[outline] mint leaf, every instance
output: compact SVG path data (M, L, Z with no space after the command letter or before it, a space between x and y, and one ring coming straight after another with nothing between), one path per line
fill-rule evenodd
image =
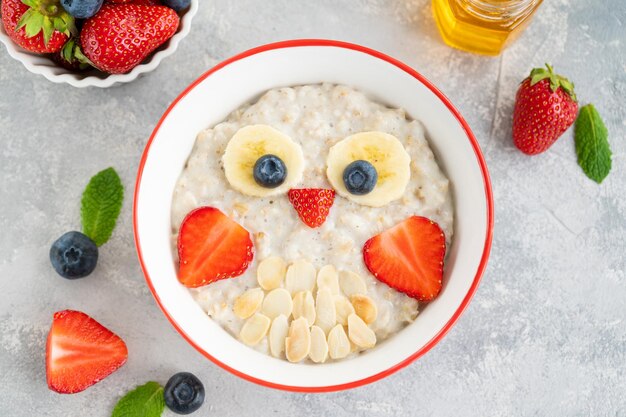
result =
M575 126L575 142L577 155L579 164L587 176L598 183L601 183L609 173L612 165L611 156L612 155L608 141L608 132L606 127L600 116L592 104L589 104L581 108Z
M160 417L164 409L165 405L162 386L156 382L151 381L143 385L139 386L122 397L116 405L112 413L112 417Z
M99 246L107 242L111 235L114 228L121 209L124 191L120 178L113 168L109 168L100 172L92 177L83 194L82 198L81 215L83 228L83 232L88 236Z

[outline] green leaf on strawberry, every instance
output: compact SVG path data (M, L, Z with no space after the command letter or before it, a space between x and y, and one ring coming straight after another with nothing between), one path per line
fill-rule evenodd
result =
M555 93L560 86L575 102L577 99L574 90L574 84L564 77L555 73L552 66L546 63L546 68L534 68L530 74L530 87L545 79L549 79L550 90Z
M59 0L1 0L0 5L0 13L6 34L19 46L29 51L37 53L57 53L70 36L77 33L74 19L61 5Z
M598 183L600 183L606 178L610 171L612 166L612 162L611 158L612 154L608 140L608 131L598 112L591 103L581 108L575 126L575 139L576 151L579 164L587 176Z
M22 0L22 3L30 7L22 16L18 22L15 31L19 31L23 27L28 37L33 37L43 31L44 43L47 46L55 31L64 34L68 37L77 33L73 17L63 9L57 0L50 1Z

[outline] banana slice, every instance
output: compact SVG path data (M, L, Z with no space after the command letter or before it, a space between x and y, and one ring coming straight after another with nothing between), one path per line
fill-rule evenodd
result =
M280 194L285 192L301 179L304 167L304 157L300 145L287 136L268 125L252 125L243 127L235 133L228 143L222 159L227 180L234 189L244 194L257 197L262 197ZM275 188L266 188L258 185L253 176L253 169L256 162L259 158L268 154L276 155L284 162L287 169L287 177L281 185Z
M327 160L327 176L336 192L350 200L363 205L374 207L379 207L399 198L403 195L410 178L410 157L399 140L390 134L375 131L354 134L342 140L330 148ZM343 180L343 174L346 167L355 160L364 160L370 162L376 169L378 176L377 184L372 191L364 195L354 195L347 190Z

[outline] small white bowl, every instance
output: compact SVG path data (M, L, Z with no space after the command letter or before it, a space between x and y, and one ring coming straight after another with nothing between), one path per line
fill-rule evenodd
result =
M134 228L137 250L147 283L165 315L186 340L209 359L225 369L245 379L270 387L293 391L320 392L352 388L378 380L405 366L431 349L446 333L462 313L476 289L487 262L491 244L493 224L493 200L488 172L478 144L466 122L446 97L421 75L407 65L374 50L342 42L318 40L296 40L267 45L245 52L214 67L187 88L172 104L158 123L143 153L138 173L134 199ZM437 299L427 305L412 324L368 352L353 359L317 365L294 364L265 355L243 345L210 319L178 280L170 239L170 214L173 189L191 151L198 132L221 121L233 110L271 88L321 82L348 84L389 105L402 108L425 125L431 145L450 180L455 207L455 234L446 263L443 289Z
M132 82L141 75L153 71L165 57L172 55L176 50L180 42L190 31L192 18L197 14L200 0L191 0L191 7L182 13L178 30L168 41L154 52L148 59L125 74L107 74L95 71L90 71L82 73L73 72L59 66L46 56L29 52L15 44L8 36L5 31L3 25L0 24L0 41L5 45L9 55L24 65L29 72L41 75L53 83L66 83L78 88L91 87L107 88L117 84Z

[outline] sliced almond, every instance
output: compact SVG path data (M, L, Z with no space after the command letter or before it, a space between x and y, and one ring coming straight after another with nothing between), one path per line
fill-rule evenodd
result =
M370 348L376 346L376 335L367 325L357 314L351 314L348 318L348 332L349 338L353 343L359 347L364 348Z
M310 263L304 260L298 260L289 266L286 273L285 288L293 295L300 291L313 291L316 283L316 271L314 266Z
M294 319L304 317L307 321L310 327L315 323L316 313L314 301L311 291L300 291L294 296L293 301L293 305L292 314Z
M366 294L367 290L366 285L363 279L357 274L353 272L349 271L339 271L339 284L341 289L345 296L350 297L355 294Z
M288 320L287 316L283 315L278 315L272 322L269 332L269 339L270 353L275 357L279 357L285 348L285 340L288 334L289 326Z
M326 265L319 270L317 277L317 283L318 289L325 288L329 289L332 294L339 294L340 292L339 284L338 279L338 274L334 266L330 265Z
M328 337L328 342L329 354L332 359L340 359L346 357L350 353L351 347L350 341L344 330L343 326L338 324L334 328L330 330Z
M351 349L351 353L355 353L360 351L364 349L362 349L351 341L350 340Z
M348 299L342 295L335 296L336 319L338 323L342 325L347 326L348 322L347 321L349 315L355 313L355 309Z
M308 323L305 318L301 317L292 321L288 334L285 340L285 351L287 359L291 362L299 362L305 358L306 358L310 351L311 343L311 336Z
M264 290L269 291L279 287L285 277L287 266L286 262L282 258L275 256L271 256L260 262L257 269L257 279L260 285Z
M316 363L321 363L325 362L328 356L328 345L325 333L320 327L313 325L310 330L311 338L311 345L309 354L309 358Z
M377 312L377 307L373 300L369 297L365 295L361 294L356 294L350 297L351 302L356 314L367 324L371 324L376 320L378 311Z
M336 325L336 310L334 296L328 288L320 288L317 293L315 307L316 314L315 325L322 329L326 334Z
M262 314L256 313L245 322L241 330L240 335L241 341L250 346L254 346L260 342L266 334L270 325L270 319Z
M260 288L252 288L245 292L235 300L233 308L234 314L238 317L242 319L246 319L253 315L259 308L263 302L264 294L263 290Z
M290 293L286 290L282 288L277 288L268 293L263 301L262 308L262 313L269 317L271 320L282 314L287 317L292 314L293 302Z

